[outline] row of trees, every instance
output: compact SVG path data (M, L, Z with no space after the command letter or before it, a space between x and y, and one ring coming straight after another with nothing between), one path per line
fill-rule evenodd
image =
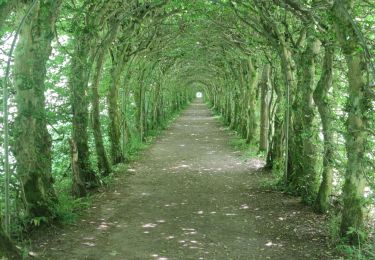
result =
M355 243L364 236L366 209L374 202L373 197L365 199L365 188L374 184L374 134L371 130L374 126L374 93L373 86L375 74L372 56L374 51L369 43L373 42L374 17L367 12L368 8L374 8L372 4L351 0L321 1L273 1L229 1L228 18L220 22L218 30L226 27L225 37L232 48L240 49L240 53L230 59L220 59L223 65L218 68L221 82L208 83L207 92L211 104L223 117L225 122L238 132L249 143L258 143L260 151L266 152L267 166L282 177L282 186L289 192L302 197L303 202L312 206L320 213L326 213L330 208L333 196L340 194L338 203L342 202L341 235L348 238ZM337 191L333 194L333 184L338 182Z
M192 97L193 91L184 86L174 85L164 79L173 64L173 60L162 60L160 41L170 41L170 35L159 31L160 22L173 14L174 10L164 10L167 1L144 2L140 1L64 1L60 0L34 1L12 1L0 1L0 30L5 52L11 58L10 77L4 77L3 85L4 91L9 93L10 108L7 107L8 95L4 95L5 111L13 111L10 116L10 136L5 133L4 142L10 138L11 164L15 163L16 174L10 178L11 193L2 199L15 211L5 213L5 227L9 233L9 219L11 215L34 223L49 222L58 217L59 197L55 189L63 190L63 180L68 178L71 194L75 197L84 197L92 190L101 185L103 178L111 173L113 166L126 162L131 152L166 123L171 116L185 106ZM0 229L1 256L7 255L7 248L14 255L14 247L10 244L6 234ZM6 44L13 39L16 44L14 53ZM8 116L3 119L7 124ZM94 147L96 156L92 156ZM64 177L68 171L70 177Z
M222 0L161 0L157 1L139 0L124 1L112 0L44 0L2 0L0 4L0 33L2 57L11 61L10 78L3 77L4 89L9 91L9 121L5 114L0 115L10 124L10 171L17 171L9 179L11 190L1 201L11 207L5 207L5 226L9 227L9 218L31 222L50 221L58 217L62 194L69 191L76 197L86 196L92 189L99 186L115 165L125 162L136 148L165 123L169 116L183 107L197 90L204 92L206 98L229 126L237 131L250 144L256 144L267 160L267 165L282 181L283 188L300 197L319 212L326 213L334 197L343 202L342 208L341 235L356 243L365 225L365 209L373 202L374 180L374 107L373 32L375 18L371 12L375 7L371 2L350 0L321 1L267 0L256 1ZM0 230L0 245L12 245L3 242L9 238ZM10 42L18 37L15 51L12 56ZM1 60L2 71L6 71L6 62ZM1 182L7 184L6 175L1 175ZM369 188L366 199L364 188ZM7 149L7 137L3 140Z

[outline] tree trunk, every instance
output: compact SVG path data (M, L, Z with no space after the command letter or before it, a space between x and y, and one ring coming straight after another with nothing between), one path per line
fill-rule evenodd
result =
M280 43L277 45L281 63L281 68L284 76L284 80L286 88L285 91L285 96L284 94L286 100L285 105L285 114L284 118L285 124L285 136L287 148L285 152L286 153L285 157L287 161L285 165L284 179L286 180L286 184L290 184L291 180L294 166L293 165L292 147L293 141L291 137L293 133L292 132L292 125L290 111L291 108L290 103L290 98L291 94L295 91L296 87L295 74L294 72L295 70L292 59L292 55L286 44L284 38L279 39Z
M128 111L128 98L130 94L130 89L128 86L124 85L122 95L123 95L122 102L123 106L122 107L122 125L123 137L122 135L123 140L122 147L123 145L122 151L124 155L124 161L127 161L126 154L126 147L129 143L131 136L130 129L128 123L127 117Z
M106 153L104 145L101 125L100 118L100 97L98 91L98 89L102 72L105 55L105 49L100 47L96 63L96 67L92 85L92 101L91 99L92 107L92 126L95 143L96 150L98 163L98 168L100 172L103 176L107 176L110 174L111 170L110 164Z
M73 139L70 139L71 157L71 165L73 178L72 187L72 194L77 197L84 197L87 193L86 186L81 177L79 159L78 151L77 146Z
M98 47L97 54L96 66L93 79L92 88L92 125L98 163L98 168L101 174L105 176L108 176L111 170L111 168L105 149L103 140L102 129L100 119L100 98L98 90L103 69L103 66L109 45L113 42L117 34L120 23L115 20L110 23L109 33L107 38L103 39L102 44Z
M251 143L255 141L255 136L257 127L256 118L256 87L255 89L257 75L257 71L253 64L253 60L249 60L248 66L249 74L249 96L247 112L247 132L246 143Z
M275 112L274 119L274 134L272 138L272 145L269 152L270 153L267 157L267 168L272 168L274 172L279 173L283 167L284 143L284 132L285 128L283 122L284 124L284 113L285 97L278 83L275 78L273 86L277 97L275 103L275 109L274 107Z
M14 245L7 235L5 233L3 229L0 224L0 260L1 259L22 259L20 252L18 250ZM0 223L1 223L1 217L0 219Z
M113 164L118 164L124 162L124 156L121 147L121 113L119 105L120 102L119 97L119 90L121 82L121 77L124 70L129 49L129 44L124 44L118 48L113 50L113 55L112 66L110 74L111 76L111 80L109 88L109 92L107 97L109 108L109 117L110 121L109 126L109 135L111 143L111 156Z
M136 89L134 93L134 96L137 108L136 109L136 120L137 128L139 135L140 141L143 142L144 140L144 109L143 90L143 85L142 80L139 80L140 84L139 89ZM172 107L173 107L175 103L173 100L172 103Z
M367 84L367 75L368 71L365 56L361 42L348 16L351 12L354 5L355 0L341 0L335 2L332 10L337 34L345 57L348 68L349 93L348 104L348 113L346 143L346 147L348 160L343 191L343 196L344 206L342 215L341 230L341 234L348 237L352 243L359 243L360 237L357 232L348 233L352 228L357 231L363 229L364 225L363 219L364 215L363 210L365 179L365 148L367 136L366 128L367 124L365 115L367 111L368 101L365 91Z
M120 142L121 138L121 115L119 107L119 89L121 77L121 71L116 68L112 68L111 73L111 82L108 95L109 115L110 120L109 129L109 135L111 142L111 155L113 164L117 164L122 163L124 159L121 148ZM115 66L117 65L112 65Z
M321 76L314 93L314 100L318 108L322 124L324 140L323 170L322 175L322 180L315 204L316 211L320 213L325 213L329 207L329 198L331 194L333 177L334 144L333 139L333 114L332 109L328 101L328 93L332 86L332 75L334 51L333 46L325 46L325 54L323 67Z
M79 175L73 177L73 187L76 186L84 185L84 187L80 187L81 192L79 194L73 193L73 195L80 197L85 195L88 189L96 187L100 184L97 177L90 164L90 155L88 141L88 108L89 100L87 95L88 89L89 73L91 65L88 58L90 54L90 41L92 41L89 34L81 32L75 39L75 47L71 62L71 68L68 85L71 92L71 102L73 118L72 119L72 138L77 147L78 157L77 163L79 170L72 173Z
M302 67L303 72L302 89L302 124L303 128L302 133L303 134L302 141L303 167L302 178L303 182L298 184L302 187L302 201L308 204L312 203L316 198L319 185L319 175L317 169L318 154L317 150L318 138L318 130L315 121L315 105L313 101L313 94L316 86L314 81L315 75L315 65L317 56L320 51L321 42L316 39L310 39L306 50L302 57L303 62Z
M270 64L265 64L263 69L262 76L262 77L259 84L260 86L261 91L260 118L260 132L259 151L264 152L266 152L268 147L269 117L269 94L268 96L269 88L270 68Z
M160 105L160 92L161 92L160 88L160 84L158 83L157 83L154 95L153 106L152 126L152 129L157 129L157 128L160 124L160 119L158 113L158 112Z
M24 201L29 217L44 217L49 218L54 217L54 206L57 202L57 198L53 186L53 178L51 172L51 149L52 141L47 129L47 124L45 108L45 89L46 63L51 52L51 43L56 19L60 8L61 0L57 1L50 0L37 3L28 19L27 19L21 32L15 55L14 74L15 81L15 86L17 90L16 99L18 113L15 121L14 134L15 141L14 148L14 152L17 162L17 173L21 181Z

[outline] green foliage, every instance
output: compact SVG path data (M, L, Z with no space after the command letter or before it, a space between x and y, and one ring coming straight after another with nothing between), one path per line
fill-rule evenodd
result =
M344 243L337 246L337 249L345 255L348 259L363 260L367 260L374 259L375 257L375 247L373 241L372 242L368 242L360 246L351 246L347 244Z
M29 67L25 71L46 67L46 77L40 69L22 76L23 86L10 89L10 121L12 128L12 143L19 142L18 148L24 144L18 137L23 133L25 140L32 135L38 138L40 133L35 133L14 121L23 106L32 124L38 121L42 128L46 127L52 138L51 160L43 161L47 165L52 162L53 187L58 193L58 202L51 200L52 217L63 223L73 223L81 210L89 206L90 198L75 198L71 197L72 173L70 141L73 133L73 122L82 123L81 133L74 137L89 148L82 164L93 170L92 174L101 184L110 183L114 174L103 177L97 165L100 161L94 135L92 106L94 77L98 75L99 117L104 153L109 157L112 147L120 144L126 163L135 159L139 153L161 133L194 96L196 91L201 91L220 121L234 131L229 145L243 153L245 157L270 158L268 167L272 168L273 179L263 185L303 197L304 201L311 204L314 200L324 167L324 130L312 95L324 71L322 50L315 54L311 43L319 40L324 45L332 45L335 49L332 86L323 100L335 114L329 120L333 126L330 132L334 139L329 145L333 147L333 158L330 162L333 168L332 194L341 200L345 176L351 172L348 165L357 166L347 181L359 176L367 189L367 200L358 199L357 209L375 204L375 148L375 115L372 101L354 93L353 79L373 79L374 33L374 15L369 11L371 4L366 1L357 1L354 10L344 10L347 19L337 25L339 18L331 7L317 1L298 1L292 4L281 1L174 0L170 1L97 1L81 0L77 1L64 1L55 27L48 22L39 28L53 27L47 38L56 33L57 38L52 42L52 53L46 63L47 57L28 64L32 59L16 59L16 64ZM11 177L11 193L9 198L0 197L0 207L6 198L12 202L13 233L19 234L28 226L38 226L51 221L45 216L27 216L22 200L21 173ZM9 52L9 42L30 1L0 1L0 37L1 53ZM270 65L271 71L265 82L269 85L269 146L266 152L259 153L260 90L258 85L264 64ZM48 49L44 41L37 40L23 46L21 40L18 46L18 56ZM366 244L360 247L343 246L343 250L354 258L371 256L371 247ZM332 240L337 244L340 240L341 215L331 217ZM343 65L352 60L354 54L363 65L355 76L350 74L353 67ZM351 150L355 141L348 138L359 132L364 133L363 147ZM349 123L351 113L367 124L365 129L352 129L365 123ZM15 163L16 148L11 156L13 170L20 170L21 158ZM95 76L100 50L104 55L103 66ZM11 73L18 85L21 76L15 65ZM350 229L348 234L365 237L367 232ZM37 39L35 27L25 39ZM3 74L5 57L1 56L0 78ZM40 112L31 110L33 104L38 104ZM112 140L112 127L116 130L116 141ZM34 146L47 143L47 136ZM118 113L110 113L109 102ZM290 93L290 107L287 107L287 92ZM285 125L291 123L287 137ZM367 100L359 107L357 100ZM285 155L288 151L289 155L287 167ZM354 160L350 157L353 153L359 156ZM5 182L0 173L0 185ZM30 100L31 94L40 98ZM87 141L83 136L88 131ZM45 114L46 120L39 121Z
M83 198L75 198L70 195L66 192L62 192L60 196L59 197L59 203L56 209L56 213L57 219L60 223L65 224L71 224L76 223L77 220L83 210L89 208L91 204L91 200L89 197Z
M363 231L352 228L351 227L349 231L350 235L355 235L359 237L358 241L364 241L356 245L350 245L346 239L341 237L340 230L341 215L336 212L331 212L328 217L329 222L327 227L330 238L330 243L335 246L339 253L343 254L346 258L351 259L362 260L373 259L375 255L375 244L374 237L368 237L368 234L372 231Z

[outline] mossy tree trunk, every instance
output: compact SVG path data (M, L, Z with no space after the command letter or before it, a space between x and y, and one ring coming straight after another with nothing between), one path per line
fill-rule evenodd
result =
M275 109L274 116L274 120L273 124L274 132L271 144L267 158L267 163L266 167L275 171L273 172L279 173L283 167L282 163L283 161L284 149L284 133L285 129L284 124L284 117L285 95L281 88L275 74L275 78L273 82L273 87L275 91L277 98L276 96L274 111Z
M68 85L71 92L72 120L72 141L77 148L78 159L77 164L78 168L77 171L73 171L73 175L72 192L76 197L81 197L86 195L89 189L96 188L99 184L99 180L92 168L90 162L90 154L88 142L88 119L89 115L88 108L89 103L88 90L89 74L91 67L90 55L91 51L92 37L87 31L77 29L75 40L74 52L71 61L71 68Z
M22 258L19 251L18 250L7 235L5 233L1 225L0 226L0 259L22 259ZM1 217L0 219L0 224L1 222Z
M49 0L38 2L27 19L21 32L15 55L14 66L14 81L17 92L16 99L18 113L15 121L14 132L15 143L14 144L14 152L17 162L17 174L21 181L24 202L29 217L43 217L50 218L54 217L54 206L57 202L57 198L53 186L53 180L51 170L51 149L52 141L47 129L47 123L45 107L45 91L46 63L51 52L51 42L54 36L54 28L62 0L56 1Z
M334 23L338 38L340 42L342 50L346 58L346 62L348 67L349 95L347 107L348 112L346 142L347 155L348 159L343 190L343 199L344 203L342 216L341 229L341 234L348 237L352 243L358 243L360 237L357 232L348 233L352 228L357 231L363 229L364 225L364 210L365 164L365 148L367 137L366 127L367 123L365 115L367 111L368 104L368 100L366 96L366 88L369 83L367 79L368 70L365 55L361 41L353 25L350 15L352 12L355 2L354 0L336 0L332 10Z
M324 148L323 163L322 180L315 203L315 208L317 212L324 213L329 209L329 199L332 191L333 171L334 150L333 131L333 113L332 108L328 100L328 95L332 85L332 77L333 63L334 51L333 47L328 45L329 46L325 46L325 53L323 66L321 76L314 93L314 100L318 108L322 124L322 128L324 139Z
M92 87L92 125L98 163L98 168L101 173L105 176L109 175L111 168L105 149L103 139L101 122L100 121L100 101L99 88L101 76L103 71L103 67L107 52L110 45L114 40L118 32L119 26L120 25L119 21L110 21L109 28L110 31L108 32L106 37L98 47L97 54L96 65L93 78Z
M122 132L123 136L122 137L122 149L124 156L124 160L126 161L127 160L125 152L126 152L126 148L129 143L131 137L131 133L127 118L129 107L128 107L130 92L130 88L127 83L128 83L125 79L123 83L124 84L122 92Z
M256 130L257 126L256 113L256 93L257 71L252 60L248 60L248 69L249 77L248 75L249 93L249 97L247 111L247 133L246 142L249 143L253 143L255 140Z
M248 123L247 120L247 110L249 98L249 86L247 80L246 82L247 68L247 62L241 62L241 64L239 72L239 83L241 87L240 104L241 105L240 110L241 112L239 118L240 121L239 130L237 130L241 133L241 137L246 140L247 136Z
M319 176L317 168L318 156L317 146L318 144L318 129L316 125L316 117L315 113L316 109L315 105L313 101L313 96L316 85L314 80L315 76L316 59L320 51L321 42L313 36L308 41L307 49L302 56L303 63L302 66L303 73L302 88L302 121L303 130L302 131L302 149L303 159L302 163L303 165L302 178L303 182L298 184L302 187L302 201L305 203L310 204L315 200L319 185Z
M100 98L98 90L103 69L103 65L105 57L105 49L101 48L98 52L92 85L92 95L91 99L92 107L92 126L98 163L98 168L102 175L107 176L111 172L111 168L105 149L103 139L101 122L100 121Z
M271 68L269 64L265 64L263 68L261 79L259 83L260 91L261 93L260 98L261 102L260 103L260 134L259 147L259 151L264 152L266 152L268 148L268 144L269 124L269 94L270 68Z
M115 47L112 51L112 66L110 72L110 82L108 96L107 96L109 111L109 117L110 121L109 126L109 134L111 145L111 155L113 165L124 162L124 157L121 146L121 113L119 103L120 103L119 96L119 90L121 83L122 74L128 57L129 48L129 44L124 44L124 42L121 46Z
M72 164L76 165L76 170L73 169L73 175L72 192L74 196L79 197L85 196L90 189L98 187L100 184L99 179L92 168L90 161L90 154L88 142L88 129L89 113L88 108L90 101L88 94L89 90L88 86L90 75L94 60L96 54L94 50L95 44L97 44L99 39L98 32L106 18L110 6L114 3L110 1L99 2L85 1L82 8L74 18L75 23L72 24L74 50L71 58L68 85L70 92L72 112L72 138L71 143L73 147L76 147L78 157L76 162L72 161ZM95 16L91 15L95 12Z
M289 151L288 183L288 188L296 195L301 195L304 189L303 170L303 139L305 134L303 128L304 115L303 106L303 95L305 79L305 68L309 69L308 66L304 66L305 61L303 56L307 56L308 49L294 55L299 57L294 57L297 68L297 84L290 91L290 103L289 110L290 108L289 116Z
M152 113L152 129L157 129L157 128L160 124L161 123L158 111L159 111L160 103L161 84L158 81L154 90L153 104Z
M293 171L293 165L294 163L292 154L293 150L292 149L293 139L290 137L294 135L292 132L292 123L290 109L291 111L291 102L290 95L294 92L296 88L295 71L295 67L292 58L292 54L287 45L284 38L279 31L278 36L278 43L274 44L278 51L281 63L281 68L284 79L285 85L284 97L285 97L284 107L285 111L284 120L284 136L287 147L285 156L287 161L285 166L284 177L287 185L291 182ZM273 28L278 29L274 25Z

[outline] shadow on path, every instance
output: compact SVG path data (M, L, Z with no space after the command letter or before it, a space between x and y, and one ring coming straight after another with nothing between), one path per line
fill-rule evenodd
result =
M114 188L100 196L79 224L60 231L48 241L41 242L36 250L45 259L246 259L332 259L321 224L323 220L308 209L300 205L297 199L286 196L278 192L263 190L260 186L261 181L270 176L258 170L262 167L262 162L256 159L242 161L239 153L229 145L231 134L218 123L203 103L195 102L184 111L179 119L143 154L141 159L131 165L128 171L133 174L129 177L120 177Z

